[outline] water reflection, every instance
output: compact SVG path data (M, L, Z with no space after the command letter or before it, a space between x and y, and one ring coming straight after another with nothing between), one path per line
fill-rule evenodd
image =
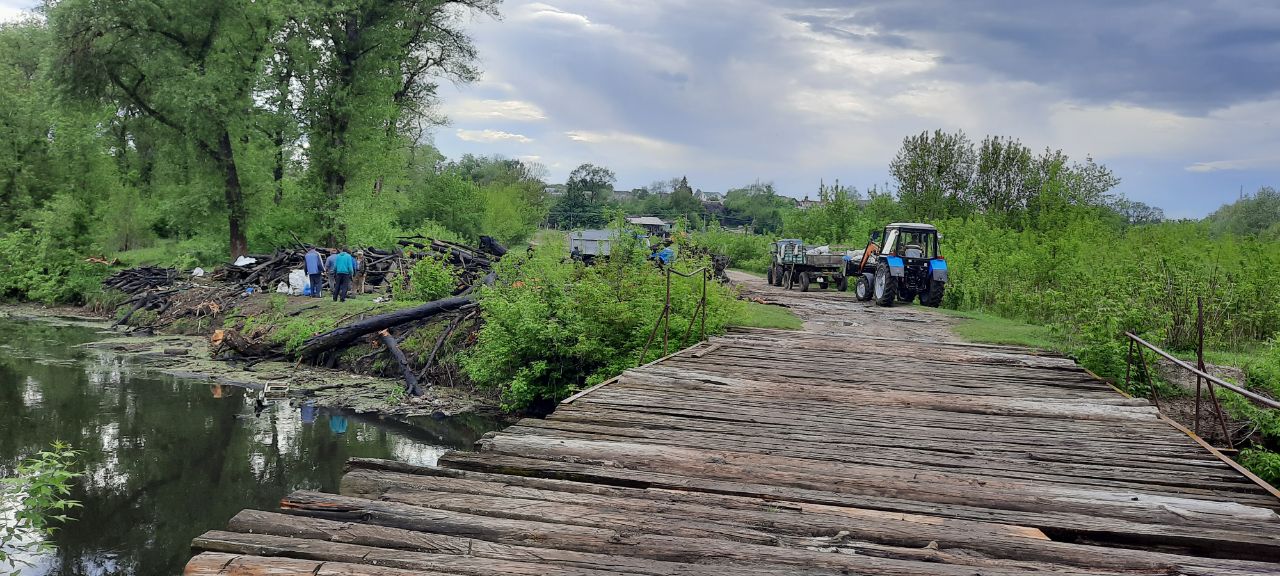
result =
M0 319L0 438L0 474L11 475L17 462L59 439L81 450L85 476L79 480L72 497L85 503L76 522L65 525L55 538L60 551L22 574L176 574L189 555L189 540L205 530L224 527L227 520L242 508L273 508L284 494L297 489L336 490L344 462L351 457L393 458L419 464L432 464L449 448L465 448L499 424L481 417L414 421L414 425L392 424L318 408L309 402L269 401L255 414L256 395L241 389L194 380L148 374L121 355L72 347L99 337L92 330Z

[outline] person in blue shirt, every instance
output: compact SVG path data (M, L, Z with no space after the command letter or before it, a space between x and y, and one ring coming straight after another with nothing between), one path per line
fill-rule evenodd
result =
M310 247L304 258L305 272L308 276L311 288L310 296L320 299L323 282L323 277L325 269L325 260L319 253L315 247Z
M351 285L352 276L359 268L358 262L343 246L338 254L327 260L327 266L334 278L334 285L331 291L333 301L345 301Z

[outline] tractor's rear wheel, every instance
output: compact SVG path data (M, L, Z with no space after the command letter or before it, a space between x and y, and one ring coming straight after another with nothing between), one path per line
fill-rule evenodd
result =
M893 306L897 295L897 283L891 275L889 267L882 263L876 270L875 279L874 295L876 302L879 306L889 307Z
M837 287L839 291L844 292L848 291L848 276L840 276L837 282Z
M856 299L860 301L867 301L872 299L873 291L872 280L868 278L866 274L859 274L856 281L854 290L855 292Z
M800 272L799 277L800 288L801 292L809 292L810 282L809 276L807 272Z
M921 303L926 306L933 307L939 307L943 299L945 287L945 282L933 280L927 293L921 295Z

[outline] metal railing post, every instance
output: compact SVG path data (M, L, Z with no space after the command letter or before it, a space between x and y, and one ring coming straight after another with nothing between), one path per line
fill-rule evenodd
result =
M666 270L666 288L665 301L663 313L664 325L664 333L663 356L666 356L669 352L669 345L668 345L670 326L671 288L671 270L669 266Z
M1202 297L1197 296L1197 366L1199 370L1205 371L1204 356L1204 335L1203 312L1203 302ZM1195 411L1195 423L1194 430L1197 435L1201 434L1200 430L1201 412L1201 397L1202 379L1197 373L1196 378Z

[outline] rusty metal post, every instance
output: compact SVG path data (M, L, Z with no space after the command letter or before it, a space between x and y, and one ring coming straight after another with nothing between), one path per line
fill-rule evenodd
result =
M1159 412L1161 410L1160 406L1158 390L1146 360L1144 351L1140 348L1138 350L1138 354L1141 361L1141 366L1146 382L1150 389L1153 401Z
M1130 376L1133 363L1133 356L1135 344L1132 338L1128 338L1128 348L1126 358L1125 388L1126 394L1130 389Z
M700 332L700 341L706 340L706 333L705 328L707 312L707 282L712 274L712 270L704 270L702 277L702 291L700 303L701 307Z
M671 270L669 266L666 270L666 291L664 308L662 318L664 322L664 335L663 356L665 357L669 352L669 343L671 297Z
M1203 302L1202 297L1197 296L1197 368L1204 372L1204 335L1203 312ZM1194 430L1196 435L1200 435L1201 408L1201 396L1202 378L1197 373L1196 378L1195 411L1195 423Z

